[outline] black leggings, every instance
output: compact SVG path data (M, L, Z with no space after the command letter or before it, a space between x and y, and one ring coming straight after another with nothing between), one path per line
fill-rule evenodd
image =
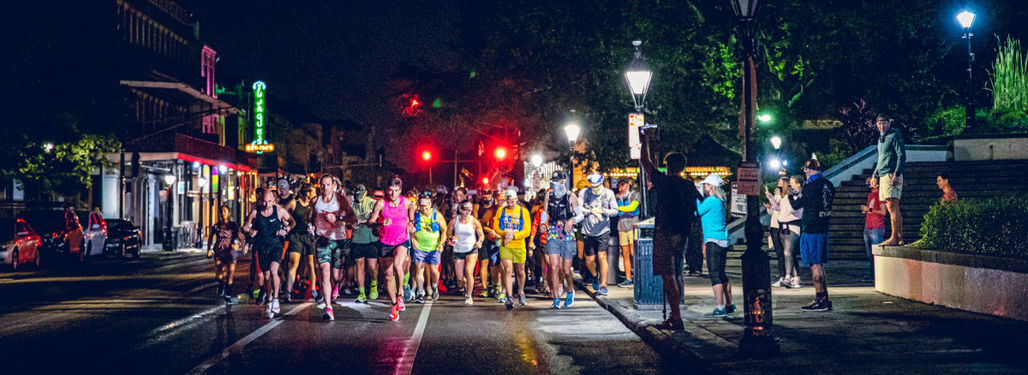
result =
M707 265L712 286L729 282L725 270L728 247L722 247L712 242L706 242L706 253Z

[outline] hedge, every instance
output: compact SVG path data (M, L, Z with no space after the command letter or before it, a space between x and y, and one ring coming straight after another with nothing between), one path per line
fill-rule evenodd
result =
M1028 195L1016 195L985 199L972 199L958 200L955 204L933 206L925 216L920 232L922 237L920 244L922 248L964 253L1028 259Z

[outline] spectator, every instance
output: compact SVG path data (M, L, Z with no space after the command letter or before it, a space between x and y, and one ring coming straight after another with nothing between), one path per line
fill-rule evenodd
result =
M820 163L815 159L810 159L803 168L807 178L807 183L799 194L791 195L788 200L793 207L803 208L802 219L802 233L800 237L800 251L802 263L811 268L816 294L815 302L801 308L805 311L831 311L832 305L827 293L827 280L823 265L828 260L829 242L829 219L835 191L834 187L821 173Z
M776 189L773 194L765 187L765 194L769 203L765 203L765 207L770 216L769 231L770 242L776 254L778 270L778 280L772 286L777 287L781 287L785 285L789 282L786 275L784 256L784 249L781 241L779 216L780 210L780 201L787 195L786 191L788 187L788 178L783 177L778 180Z
M866 205L861 205L861 210L865 215L865 228L863 234L866 253L870 261L869 272L869 280L874 280L874 262L872 254L872 246L883 241L885 229L885 216L886 211L883 203L880 199L878 181L873 178L866 179L870 189L868 195Z
M937 177L937 183L938 187L942 190L943 194L941 199L940 204L944 205L956 203L957 199L957 195L954 189L950 186L949 181L949 177L948 173L940 173Z
M891 219L891 237L878 245L881 246L895 246L903 244L902 229L902 216L899 206L903 182L902 172L906 161L904 140L902 134L891 126L892 119L880 114L875 121L880 133L877 149L879 154L874 176L878 178L880 199L884 200Z
M633 182L631 179L627 179L618 186L617 205L618 203L619 216L617 224L619 243L621 250L621 256L625 271L626 280L618 285L620 287L632 286L632 257L634 253L634 225L637 221L640 214L639 204L640 202L639 193L631 189Z
M689 240L686 245L685 254L685 262L689 276L703 276L702 272L704 257L703 245L705 242L703 236L701 224L698 214L694 213L693 223L688 236ZM691 186L695 186L695 182L689 174L686 174L685 179ZM702 195L701 191L697 189L697 195ZM701 190L701 187L696 188Z
M652 178L654 189L662 204L655 205L654 218L653 249L653 274L661 276L666 300L671 308L671 314L666 320L657 326L658 329L683 330L683 324L679 304L682 297L681 284L680 280L684 250L696 212L696 200L700 198L695 186L678 175L685 170L687 162L686 156L672 151L665 156L666 174L658 171L652 160L648 133L642 133L642 157L640 161L648 176Z
M701 183L705 198L697 201L697 211L700 217L703 229L702 236L706 253L709 275L716 305L711 315L722 316L735 312L735 307L732 301L731 283L725 272L728 247L728 234L726 226L726 205L725 195L721 187L723 181L721 177L712 174L706 177Z

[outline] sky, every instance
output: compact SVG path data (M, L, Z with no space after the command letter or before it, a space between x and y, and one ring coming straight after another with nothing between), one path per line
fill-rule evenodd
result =
M385 84L393 68L407 64L443 67L455 64L458 35L454 25L457 19L458 7L450 2L439 0L413 1L312 1L228 0L218 1L180 0L200 21L200 38L219 53L218 73L224 85L226 75L267 82L269 94L287 99L307 108L318 118L333 120L346 119L362 123L369 121L381 110Z

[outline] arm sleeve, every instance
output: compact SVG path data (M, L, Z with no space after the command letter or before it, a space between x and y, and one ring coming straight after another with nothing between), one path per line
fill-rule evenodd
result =
M895 134L893 145L895 147L895 151L897 159L897 162L895 172L896 176L902 175L903 170L905 166L906 158L905 149L905 145L904 140L902 134L897 130Z
M779 196L773 195L771 200L769 198L769 202L773 211L777 211L780 210L780 202L782 198Z
M604 216L610 217L617 216L619 212L617 201L612 192L611 194L606 197L608 209L604 210Z
M638 194L629 194L630 203L624 206L619 206L619 212L632 212L636 210L640 205L639 198Z

